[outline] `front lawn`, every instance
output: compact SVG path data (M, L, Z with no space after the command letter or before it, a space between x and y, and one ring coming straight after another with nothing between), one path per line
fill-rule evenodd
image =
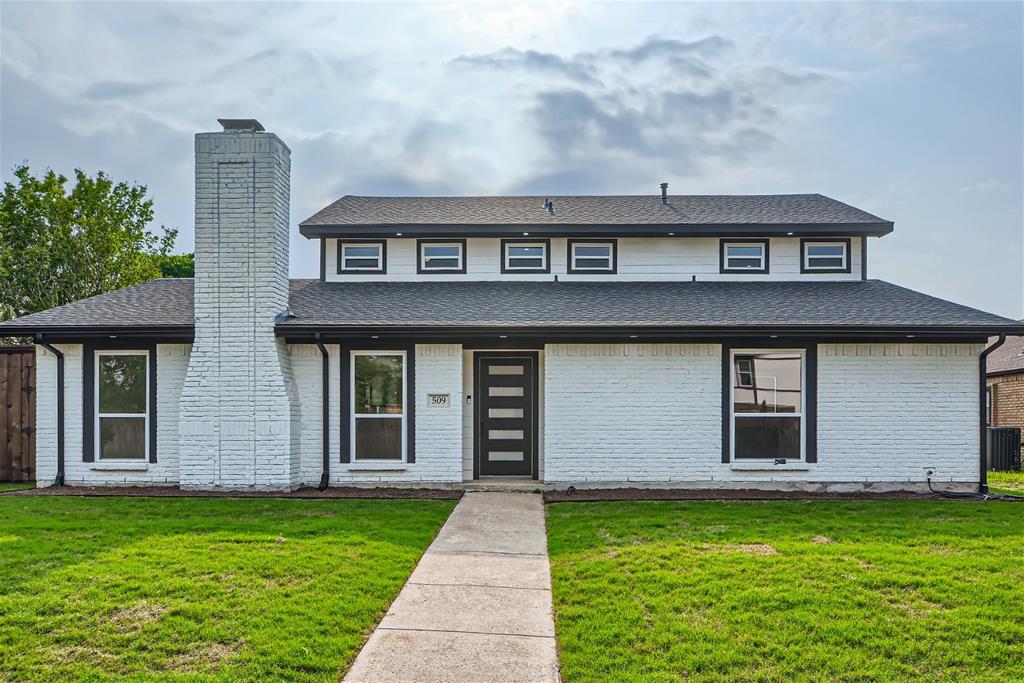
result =
M383 500L312 500L176 498L85 498L0 495L0 680L105 680L120 679L337 681L405 581L454 505L453 501Z
M780 501L771 502L634 502L553 504L548 507L548 528L558 643L564 681L941 680L1019 680L1024 673L1024 504L950 501Z
M1005 472L989 471L987 477L990 491L998 493L1008 493L1014 495L1024 495L1024 471Z

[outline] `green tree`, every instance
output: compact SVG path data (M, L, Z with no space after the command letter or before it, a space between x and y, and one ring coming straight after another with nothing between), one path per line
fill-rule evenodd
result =
M161 273L161 276L167 278L189 278L194 277L195 261L193 252L186 254L158 254L153 257L155 262Z
M13 182L5 182L0 200L0 320L24 315L160 277L162 260L169 257L177 235L177 230L164 228L159 236L146 230L153 217L152 200L146 197L147 187L113 181L101 171L92 177L76 169L74 187L67 191L67 178L51 171L39 178L33 177L27 164L15 168Z

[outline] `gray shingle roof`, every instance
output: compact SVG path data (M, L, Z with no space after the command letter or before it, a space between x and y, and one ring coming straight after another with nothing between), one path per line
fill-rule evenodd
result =
M588 196L385 197L346 195L302 222L299 227L320 226L479 225L579 225L583 224L642 225L723 225L876 224L880 227L891 227L891 222L841 202L819 194L764 195L670 195L667 205L662 204L660 195ZM552 215L544 207L545 200L551 198L556 212Z
M280 325L283 329L311 326L448 328L452 327L780 327L921 327L981 328L986 333L1018 324L1013 321L880 281L816 282L417 282L362 283L291 280L290 308L295 316ZM0 324L0 335L95 328L189 328L193 322L193 280L164 278L9 321Z
M987 359L987 373L1001 373L1024 372L1024 336L1008 336L1003 345L991 353ZM994 337L991 341L995 341Z
M687 327L832 326L855 327L888 326L894 327L989 326L1004 327L1013 321L877 280L834 282L438 282L335 283L316 280L292 280L290 304L294 316L281 327L313 325L452 327L586 327L590 326Z

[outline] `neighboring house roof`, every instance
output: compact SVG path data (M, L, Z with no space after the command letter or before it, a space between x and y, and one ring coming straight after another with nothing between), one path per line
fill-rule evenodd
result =
M1008 336L1002 346L991 352L987 358L987 371L989 375L997 375L1017 373L1024 373L1024 336ZM995 341L994 337L991 341Z
M877 280L838 282L436 282L325 282L318 280L291 280L290 318L279 323L279 330L382 328L444 329L453 328L761 328L879 328L990 332L1024 330L1013 321ZM107 329L179 331L193 327L193 280L165 278L1 323L0 334L82 332Z
M521 235L522 227L533 227L538 234L593 234L599 228L631 235L666 235L666 229L676 228L679 234L703 234L726 235L736 232L764 235L782 233L789 228L802 234L882 235L892 231L893 223L821 194L791 194L787 195L670 195L666 204L658 195L576 196L393 197L345 196L300 223L300 232L307 237L375 234L379 236L403 227L406 235L428 233L467 236L508 233ZM554 204L553 214L544 205L549 199Z

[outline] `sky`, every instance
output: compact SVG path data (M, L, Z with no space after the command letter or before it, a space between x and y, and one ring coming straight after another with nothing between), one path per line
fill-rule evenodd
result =
M170 2L65 3L0 1L0 162L5 182L19 163L71 175L75 167L148 186L158 224L180 229L178 252L193 250L193 134L219 129L216 118L257 118L292 148L292 277L317 276L318 245L298 235L297 223L344 194L423 195L657 193L665 180L674 194L823 193L895 222L895 233L870 241L870 276L1010 317L1024 319L1024 3L530 3L332 3Z

